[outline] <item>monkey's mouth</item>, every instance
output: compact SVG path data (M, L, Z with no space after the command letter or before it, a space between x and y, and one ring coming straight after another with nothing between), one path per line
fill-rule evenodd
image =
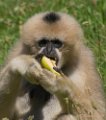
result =
M57 56L49 56L42 54L38 54L35 58L37 59L40 64L41 62L41 60L43 56L45 56L52 60L54 60L56 65L57 65L59 60Z
M56 66L58 62L58 58L56 57L47 57L50 59L56 62Z

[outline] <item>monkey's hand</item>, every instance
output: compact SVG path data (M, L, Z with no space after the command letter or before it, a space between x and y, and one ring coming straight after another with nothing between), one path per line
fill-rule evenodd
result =
M42 69L40 65L37 61L36 59L31 56L25 55L21 55L21 56L14 58L10 63L10 68L13 73L18 74L23 77L30 82L34 84L38 84L38 81L37 81L40 75L41 77L42 73Z
M3 111L0 114L0 120L4 117L9 117L7 118L13 119L11 118L11 114L13 111L13 106L15 102L19 88L21 80L23 79L21 78L24 78L30 82L36 84L38 79L36 78L40 76L42 72L42 69L40 65L32 56L23 55L19 56L13 59L9 62L6 65L2 70L1 72L0 70L0 93L3 93L1 94L0 95L0 111ZM5 106L7 107L4 107Z
M72 110L72 106L76 108L76 110L78 106L78 108L80 107L82 108L83 106L83 110L86 111L86 107L88 109L89 107L89 112L92 108L91 103L92 102L87 99L89 98L85 98L85 96L86 94L81 91L71 80L71 79L67 77L64 75L58 76L50 71L49 71L45 69L43 71L44 76L42 78L44 79L40 79L39 82L41 86L49 92L57 97L60 103L64 113L70 113ZM80 102L79 102L81 98L82 98L81 104Z
M98 120L102 120L102 116L100 114L99 115L97 110L96 112L95 105L94 107L95 103L95 102L90 99L89 100L89 95L88 91L84 90L86 91L81 91L72 81L72 80L64 75L58 76L50 71L49 71L45 69L43 71L44 75L43 79L40 79L39 81L40 85L44 87L44 89L45 89L49 92L57 97L61 105L63 113L66 113L66 116L62 117L65 119L67 118L67 120L69 119L69 120L75 120L80 117L81 119L82 120L83 117L84 119L85 120L97 120L98 117ZM71 116L71 115L72 111L73 113L72 117L74 118L72 119ZM62 119L58 118L60 119L58 120L64 120ZM94 117L95 114L95 119L93 119ZM74 114L75 114L77 115L73 116Z
M64 78L62 77L64 76L58 75L57 75L46 69L43 69L42 79L39 79L39 82L42 87L49 92L54 95L59 99L60 103L62 103L62 107L63 107L65 113L67 110L67 104L66 106L67 102L67 98L69 101L69 96L71 92L71 89L69 81Z

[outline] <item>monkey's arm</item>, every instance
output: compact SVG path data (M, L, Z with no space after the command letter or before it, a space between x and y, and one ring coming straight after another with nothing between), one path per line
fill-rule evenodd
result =
M0 119L2 119L4 117L9 117L11 119L10 117L13 110L13 107L17 93L20 81L20 77L16 74L13 74L10 69L10 65L8 65L1 71L0 76Z
M22 78L25 78L30 81L28 82L35 83L36 83L36 80L35 80L37 76L41 76L39 74L41 69L39 64L35 61L35 59L30 56L22 55L20 56L15 58L8 63L2 70L0 74L0 119L4 117L7 117L11 119L10 117L12 116L11 114L13 113L14 109L14 103L17 96L17 94L20 84Z
M99 101L95 99L95 101L91 99L91 95L89 93L89 88L85 87L84 91L83 91L76 86L71 79L66 77L66 76L62 75L64 76L55 77L57 76L50 74L52 73L46 71L45 70L45 74L48 74L49 78L49 79L46 78L45 80L41 81L40 81L43 87L47 90L53 94L55 94L59 100L61 105L63 109L63 112L68 114L72 114L79 120L105 120L104 115L100 113L100 111L98 105L100 103L96 102ZM50 77L51 75L53 76L51 77ZM53 80L54 79L56 80Z
M98 109L96 105L97 104L95 99L95 101L93 101L90 99L89 90L87 90L87 87L85 91L81 91L70 79L70 83L69 80L65 77L62 79L60 79L60 83L59 84L61 85L63 90L64 90L63 93L59 93L61 92L57 91L56 95L60 101L61 105L62 105L64 110L68 113L72 113L78 120L104 120L102 115L100 115L100 112L99 114Z

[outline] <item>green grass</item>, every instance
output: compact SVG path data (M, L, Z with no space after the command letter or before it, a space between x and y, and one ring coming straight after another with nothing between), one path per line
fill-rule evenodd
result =
M96 60L97 68L104 82L104 86L106 90L106 4L105 0L0 0L0 64L3 64L3 61L7 54L9 50L12 45L19 37L19 29L20 27L26 20L28 18L34 14L39 12L50 11L58 11L65 12L71 14L76 17L77 21L78 20L82 27L84 31L86 40L85 41L87 45L91 48L94 53Z

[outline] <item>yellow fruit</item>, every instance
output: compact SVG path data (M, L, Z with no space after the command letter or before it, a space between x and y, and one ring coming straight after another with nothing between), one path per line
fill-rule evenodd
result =
M56 65L55 63L57 63L55 61L50 59L45 56L43 56L41 60L41 64L43 67L57 75L60 75L60 73L59 73L52 68L57 66Z

